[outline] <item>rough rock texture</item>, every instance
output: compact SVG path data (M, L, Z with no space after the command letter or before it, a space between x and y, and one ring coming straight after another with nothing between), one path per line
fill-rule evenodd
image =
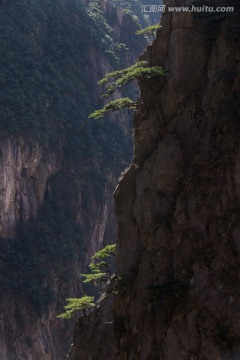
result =
M101 308L98 307L88 315L88 318L82 317L78 319L75 325L74 331L74 335L73 344L72 343L70 354L68 358L69 360L78 359L93 359L97 358L102 359L108 359L112 349L112 346L115 340L114 337L114 333L112 328L113 324L112 314L113 308L113 296L109 293L107 297L106 295L101 301ZM74 345L80 341L82 342L80 347ZM89 326L89 322L91 322L91 326ZM91 342L94 340L94 343Z
M26 222L30 216L35 217L37 213L38 207L42 204L46 188L46 183L49 177L51 176L59 169L61 157L56 152L48 155L44 154L42 148L38 143L26 144L23 138L18 139L14 138L8 138L2 142L1 146L0 165L0 187L1 191L0 200L0 237L13 237L15 234L16 226L22 218Z
M236 359L240 357L239 268L240 255L239 248L240 239L239 180L240 158L239 125L240 93L239 10L237 2L220 5L235 5L234 14L190 14L165 13L162 19L162 27L155 40L142 57L153 65L162 65L167 73L163 78L140 82L141 96L145 103L134 118L135 156L131 166L122 179L115 193L118 228L117 253L117 273L116 290L112 314L114 341L111 346L99 335L109 324L98 326L96 320L101 318L101 311L82 328L80 337L75 335L71 360L100 360L99 352L104 346L108 347L108 354L103 358L109 360L211 360ZM97 337L87 338L93 323ZM184 5L185 1L171 1L170 5Z

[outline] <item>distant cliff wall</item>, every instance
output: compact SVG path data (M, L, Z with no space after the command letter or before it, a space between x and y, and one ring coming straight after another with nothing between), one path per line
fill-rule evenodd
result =
M98 26L94 22L94 18L79 1L38 1L27 3L20 0L16 3L8 2L0 4L1 42L1 61L0 162L0 352L0 360L45 360L64 359L69 349L73 323L57 319L56 315L62 312L66 297L81 296L80 271L86 268L91 256L104 244L113 242L116 236L116 224L114 214L113 192L120 174L130 161L132 154L131 130L128 120L123 115L99 121L92 121L87 118L92 111L102 106L101 91L97 81L112 69L129 65L129 60L138 56L144 46L144 41L134 45L134 50L118 53L113 44L122 41L117 32L111 33L111 41L107 36L104 17L98 12ZM128 28L122 29L122 22L117 25L121 34L128 31L134 39L137 26L127 14ZM124 24L125 16L118 7L111 10L113 16L116 12ZM131 47L131 39L125 46Z

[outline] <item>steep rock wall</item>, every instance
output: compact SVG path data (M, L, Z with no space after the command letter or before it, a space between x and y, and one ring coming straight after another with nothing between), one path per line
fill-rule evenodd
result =
M165 13L162 19L162 28L158 33L156 39L141 58L149 61L150 65L162 65L166 73L164 78L140 82L141 96L145 105L134 115L134 132L135 154L132 164L120 183L115 193L118 228L117 253L117 277L113 307L104 323L104 306L90 316L88 326L81 328L81 336L75 336L70 360L100 359L103 346L100 334L108 329L111 336L111 344L106 343L107 353L105 359L125 360L130 359L155 360L198 359L237 359L240 353L239 332L239 217L239 108L240 104L239 39L239 10L237 2L220 4L236 6L233 14L190 14ZM192 2L172 1L168 5L188 5ZM98 336L90 338L93 323Z
M61 156L53 152L47 156L43 151L41 147L38 143L26 144L23 138L9 138L1 143L0 178L0 186L1 190L0 207L1 218L0 229L0 237L4 237L9 238L14 237L17 225L21 219L27 221L30 216L35 217L40 205L42 204L46 188L46 184L49 177L53 175L60 167Z

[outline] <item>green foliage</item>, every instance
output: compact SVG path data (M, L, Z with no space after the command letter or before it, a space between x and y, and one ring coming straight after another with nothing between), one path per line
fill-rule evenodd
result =
M111 244L113 245L108 245L104 248L98 251L98 252L91 258L96 260L106 258L111 256L115 256L116 254L116 244Z
M119 98L119 99L111 101L102 108L102 109L94 111L89 117L89 118L93 118L98 119L102 117L106 114L112 112L117 111L121 109L126 108L133 109L136 105L131 99L127 98Z
M163 69L159 66L149 67L147 61L138 61L133 65L127 68L106 74L104 78L99 81L99 85L105 85L106 88L103 97L107 98L115 92L120 89L134 80L146 79L145 80L165 75ZM125 108L134 109L143 102L140 101L134 102L129 98L119 98L119 99L111 101L107 104L101 109L94 112L88 117L97 119L103 116L108 113L113 112Z
M101 8L100 3L98 0L90 0L89 5L88 12L90 17L93 21L95 23L96 27L95 29L91 29L96 37L97 38L101 37L103 40L103 42L108 40L107 35L113 31L112 29L107 23L104 16L103 12Z
M95 284L106 283L107 281L111 281L111 277L110 260L111 256L115 256L116 246L115 244L111 245L108 245L104 248L97 252L92 258L92 262L89 266L91 273L87 274L80 274L81 277L85 278L84 283L88 283L90 282ZM84 296L80 298L70 298L66 299L67 305L64 306L65 312L57 316L59 318L66 319L70 319L76 311L81 311L84 316L86 316L89 310L95 307L94 297L90 296Z
M157 31L157 30L161 28L162 27L158 24L154 25L151 25L143 29L137 31L136 34L137 35L152 35L152 36L154 39Z
M99 0L91 0L89 3L88 11L87 11L90 18L93 22L94 26L90 27L90 33L96 41L96 44L100 42L101 46L105 52L108 56L110 61L114 64L119 64L121 54L124 49L125 51L125 44L120 44L112 39L111 34L113 30L108 24L104 16Z
M106 74L104 78L99 81L99 85L106 85L106 91L104 95L106 98L113 94L116 91L122 88L122 87L136 79L148 79L164 75L164 71L163 71L162 67L156 66L152 66L150 67L146 61L138 61L133 65L127 68Z
M81 277L86 279L82 282L86 283L93 282L94 284L105 283L109 280L111 280L111 271L109 262L109 258L111 258L111 256L115 256L116 246L117 245L107 245L107 246L96 253L92 258L92 262L89 266L91 273L87 274L81 274Z
M66 319L71 319L74 313L79 311L82 312L83 315L86 316L88 311L93 308L95 307L94 298L95 297L88 296L84 296L81 298L70 298L66 299L66 300L68 304L64 306L65 312L57 316L59 318Z

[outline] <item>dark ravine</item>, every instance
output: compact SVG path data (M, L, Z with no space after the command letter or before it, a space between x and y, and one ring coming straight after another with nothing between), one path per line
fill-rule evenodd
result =
M164 14L161 27L156 39L141 58L150 62L153 66L162 65L167 73L163 78L140 82L141 94L144 104L141 109L134 117L134 134L135 154L132 164L121 180L115 192L116 215L118 226L117 249L117 273L122 279L117 281L115 294L107 294L99 308L86 319L79 319L75 327L74 340L69 359L74 360L223 360L237 359L240 355L240 294L239 290L240 236L240 130L239 122L240 96L240 55L239 6L237 1L228 3L222 1L221 5L235 6L234 14ZM190 1L168 1L172 5L184 5ZM220 5L212 0L212 5Z
M79 1L52 0L28 2L0 2L1 30L3 35L1 39L9 52L2 57L1 69L11 68L1 80L9 97L1 96L2 105L14 110L20 108L17 119L5 118L6 111L0 113L0 310L0 360L64 360L71 342L73 322L65 322L55 317L62 312L66 297L81 296L80 271L86 268L91 256L103 245L114 241L116 234L116 224L114 212L113 192L121 172L129 164L132 155L131 130L126 116L114 117L101 122L90 121L87 117L89 113L102 104L101 90L97 82L113 65L104 49L91 41L89 34L82 33L85 19L78 8ZM115 41L122 42L128 38L123 33L127 30L132 35L126 47L131 48L122 59L122 67L130 65L144 48L145 41L134 42L137 27L130 15L124 15L121 8L104 7L105 2L101 1L107 19L109 12L115 17L117 29L112 35ZM37 100L42 107L32 108L28 119L29 104ZM50 126L50 140L41 140ZM21 96L26 92L26 100L19 99L18 83L20 84ZM86 97L91 102L89 109L85 101ZM20 110L24 110L26 116L21 118ZM34 88L35 75L38 79ZM44 86L49 87L44 94ZM8 92L10 85L14 90ZM41 118L43 112L46 118ZM19 59L18 52L22 54Z

